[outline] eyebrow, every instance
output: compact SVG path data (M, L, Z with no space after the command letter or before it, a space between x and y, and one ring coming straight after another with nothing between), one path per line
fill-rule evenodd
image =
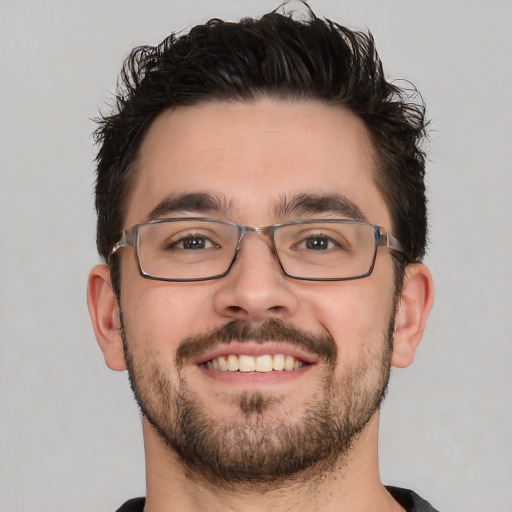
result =
M364 222L368 222L367 218L359 207L345 196L341 194L336 194L324 195L303 193L290 197L284 196L279 199L274 208L274 213L277 218L310 214L334 214L352 220Z
M231 206L224 196L206 193L184 193L169 196L160 201L150 212L147 216L147 221L153 220L171 215L182 214L193 212L210 213L218 213L226 215L232 210Z
M334 194L326 195L301 193L293 196L281 196L275 203L273 213L276 219L280 219L311 214L333 214L348 219L359 221L368 222L367 218L356 204L341 194ZM227 216L233 211L232 205L223 195L206 193L185 193L168 196L161 201L150 211L145 221L149 221L168 216L190 213L197 213L208 214L215 213Z

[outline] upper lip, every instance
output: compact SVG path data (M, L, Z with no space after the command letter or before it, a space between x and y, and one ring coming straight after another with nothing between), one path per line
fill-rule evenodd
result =
M308 352L288 343L282 342L265 342L261 343L249 341L247 342L236 342L224 343L203 354L195 359L193 363L197 365L203 364L210 360L214 359L221 356L227 356L231 354L240 355L247 355L255 357L266 355L272 355L279 354L288 355L307 363L312 364L318 363L319 357L311 352Z

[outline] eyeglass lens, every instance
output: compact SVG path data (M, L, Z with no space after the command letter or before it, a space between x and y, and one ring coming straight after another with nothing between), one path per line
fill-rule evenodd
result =
M234 259L243 229L233 224L215 221L181 220L168 222L151 223L139 226L137 253L141 269L144 274L157 278L184 280L203 279L222 275L228 270ZM364 275L371 269L375 255L377 235L374 226L353 222L299 222L279 225L273 228L270 233L281 265L286 273L294 277L320 279L336 279L351 278Z

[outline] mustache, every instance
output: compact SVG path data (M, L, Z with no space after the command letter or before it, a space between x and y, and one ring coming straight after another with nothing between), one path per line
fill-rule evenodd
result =
M182 340L177 350L176 357L176 364L178 368L182 367L185 363L200 356L205 352L219 345L235 342L243 342L254 341L261 343L271 341L285 342L317 355L331 365L337 364L337 347L332 337L327 334L316 334L305 331L279 319L270 319L261 324L255 325L248 321L242 320L236 320L205 333L190 336Z

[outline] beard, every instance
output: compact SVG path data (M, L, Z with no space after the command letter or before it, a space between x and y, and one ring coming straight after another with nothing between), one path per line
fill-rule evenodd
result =
M270 320L258 326L242 321L234 321L208 333L183 339L177 351L174 369L148 349L142 357L136 359L130 351L129 334L125 330L122 315L121 320L125 354L131 386L142 413L170 451L177 456L190 476L202 477L215 486L254 486L276 488L285 482L321 477L341 465L364 428L379 408L385 396L390 375L394 318L389 323L388 329L378 347L362 348L354 365L340 368L335 341L329 336L308 333L280 320ZM310 398L293 411L294 421L284 411L283 398L277 395L257 391L233 393L229 403L238 413L227 420L208 410L205 403L190 388L181 371L191 359L216 345L255 340L287 342L318 355L325 366L325 371Z

